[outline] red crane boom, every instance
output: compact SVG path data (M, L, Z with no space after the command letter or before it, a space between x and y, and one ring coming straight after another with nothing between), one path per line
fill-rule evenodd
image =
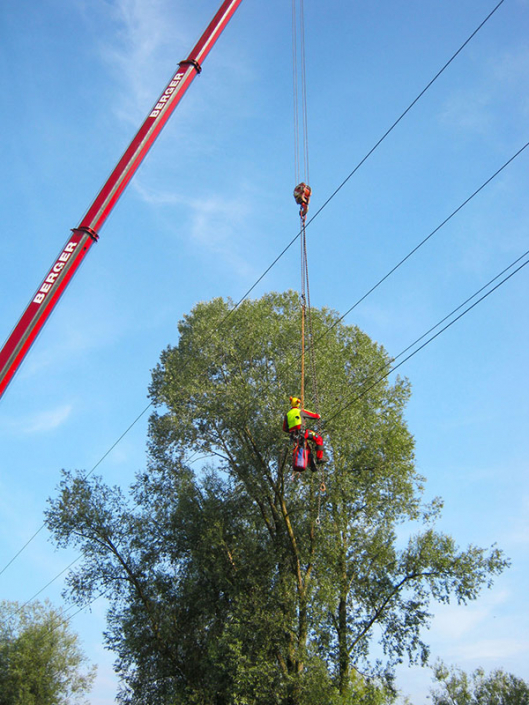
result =
M92 245L98 240L98 233L117 201L197 73L200 73L202 63L240 4L243 0L224 0L215 16L187 58L179 63L179 68L163 92L129 146L83 218L68 240L0 352L0 396L2 395L58 301Z

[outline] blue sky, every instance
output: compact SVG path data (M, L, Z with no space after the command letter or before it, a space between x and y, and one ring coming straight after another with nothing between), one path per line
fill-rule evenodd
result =
M92 468L147 405L147 384L162 348L177 341L177 321L198 301L220 295L239 300L297 232L297 211L292 196L294 174L290 2L245 0L115 210L0 404L0 570L42 524L43 511L58 482L61 468ZM181 61L185 58L220 4L206 0L68 0L22 0L0 4L0 76L2 95L0 157L2 230L0 334L6 338L55 258ZM440 526L461 544L500 545L513 565L479 601L465 607L439 607L427 638L436 657L468 669L502 667L529 680L529 625L526 603L529 568L528 382L527 377L529 271L525 268L400 369L414 387L406 418L416 439L417 466L427 479L426 495L446 501ZM312 304L345 312L381 277L446 218L529 140L529 1L506 0L492 18L308 228ZM496 4L474 0L418 1L329 0L325 5L305 0L312 215L321 206ZM395 356L529 248L528 148L348 317ZM0 598L24 601L41 589L76 557L54 549L43 530L0 577ZM105 604L101 602L72 620L89 657L100 666L91 705L112 704L116 688L111 655L101 646ZM96 469L108 482L126 486L145 462L146 414ZM299 287L299 249L293 246L252 293ZM402 667L398 683L417 705L425 700L430 672ZM40 593L61 605L62 578Z

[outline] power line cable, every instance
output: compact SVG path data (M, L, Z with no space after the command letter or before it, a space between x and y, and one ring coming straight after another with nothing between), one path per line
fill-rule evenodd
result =
M319 343L328 333L372 293L411 257L474 198L529 146L528 142L522 147L510 158L491 176L464 201L447 217L388 272L359 299L316 340L315 344Z
M43 587L22 605L17 611L18 612L22 611L27 605L31 602L62 575L73 565L79 560L81 556L77 556L70 564L59 573Z
M529 146L528 142L522 147L488 178L448 216L389 271L345 312L342 316L335 321L316 339L309 343L309 351L312 354L315 347L348 315L409 259L431 238L437 233L476 196L488 185ZM301 355L298 351L295 357L290 358L293 365L300 359Z
M489 281L452 311L404 349L396 356L374 373L365 378L358 386L361 387L368 383L373 379L381 372L391 365L409 350L413 348L414 346L455 314L459 310L491 285L495 281L524 258L529 255L529 249Z
M427 346L454 324L458 321L494 292L528 264L528 259L486 293L411 353L400 362L392 367L378 378L374 383L356 395L353 399L343 406L333 415L326 420L322 425L326 426L335 418L361 398L369 391ZM463 306L466 302L461 304L426 333L421 336L396 357L389 364L401 356L408 350L413 347L429 333L440 325L449 318ZM529 255L528 251L497 275L467 300L467 302L476 296L493 282L506 271L511 268L523 258ZM374 376L374 374L366 379L363 384Z
M529 258L517 267L517 268L460 314L401 361L379 376L372 384L356 394L352 399L345 404L332 416L322 423L322 427L326 427L338 416L386 378L428 345L505 283L529 263ZM489 281L413 342L388 363L389 366L419 342L487 288L499 278L523 259L529 256L529 249L520 256ZM73 561L19 608L21 610L32 601L82 557L79 556ZM366 378L359 386L369 383L378 373L383 371L388 366L384 366L377 372ZM89 603L81 608L68 619L72 618L105 593L101 593Z
M82 552L65 568L61 570L58 574L21 606L17 611L20 611L31 602L62 575L82 557ZM104 459L148 409L152 405L152 401L135 420L109 450L92 469L91 471L84 476L83 480L87 479ZM3 569L4 571L6 569L42 529L46 527L44 523L40 528L28 541ZM193 461L193 456L185 462L189 464L210 456L204 456L204 458L198 458ZM89 605L86 605L74 614L77 614ZM94 599L98 599L101 595L99 595ZM63 613L69 610L69 608L63 612ZM138 506L136 502L134 506Z
M40 527L30 538L22 547L11 559L3 568L0 572L0 577L15 560L26 548L36 537L44 528L46 524L42 524Z
M510 269L516 265L521 260L529 255L529 250L524 253L513 262L505 268L491 280L463 302L427 331L410 345L398 354L393 360L394 362L412 348L419 342L441 325L464 306L486 289ZM523 266L528 263L524 263Z
M75 616L81 611L85 609L106 593L101 593L69 617L65 618L66 613L72 609L74 604L55 613L55 608L53 613L50 620L54 622L54 624L48 624L48 634L51 634L62 626L66 627L73 618ZM27 602L21 606L16 608L14 612L15 615L20 613L30 602Z
M78 609L78 610L68 617L67 621L69 622L73 620L73 618L83 611L89 607L96 601L102 597L104 597L108 591L109 590L105 590L92 599L85 605L84 605Z
M85 475L84 479L87 479L112 451L121 441L135 425L143 416L153 404L151 401L141 412L108 450L94 466L87 475Z
M467 39L437 73L384 134L331 195L309 221L307 225L314 220L317 216L328 204L373 153L414 106L424 95L434 83L442 74L494 14L505 1L501 0Z
M311 346L311 350L341 321L382 283L390 276L421 247L459 212L516 158L529 146L529 141L521 148L490 177L464 201L438 226L403 258L344 314L327 329ZM390 364L394 362L455 313L490 285L527 255L529 251L527 251L451 312L391 360ZM151 401L109 449L86 475L84 479L88 478L153 404ZM0 573L0 576L45 526L44 523L40 528L16 554ZM398 365L391 369L366 390L359 395L355 401L390 374L398 367L415 354L415 352ZM28 601L31 601L69 568L66 568L32 598ZM231 310L221 321L216 330L220 329L230 314ZM193 455L186 461L190 464L204 458L194 459ZM374 377L373 374L361 383L363 385ZM438 334L424 344L426 345L435 338ZM442 330L445 330L453 324L451 323ZM329 422L329 418L322 426ZM526 261L520 268L526 265ZM417 352L425 346L421 346ZM488 294L481 299L486 298ZM79 556L74 563L80 558Z
M84 479L87 479L106 458L149 409L154 404L150 402L121 435L106 452L85 476ZM30 544L45 527L45 522L40 527L28 540L22 547L0 571L0 577L16 559Z
M382 277L318 338L310 344L311 351L348 315L409 259L428 241L488 185L529 146L529 142L527 142L468 197L448 216L392 268ZM150 402L120 436L85 476L85 479L89 477L128 433L149 409L154 405ZM0 571L0 577L44 528L44 523L40 527ZM228 319L237 309L244 298L226 314L213 332L219 331ZM292 244L298 236L289 243Z
M500 1L423 89L348 175L307 222L306 227L323 211L345 185L375 151L442 74L500 7L505 0ZM219 330L222 326L284 255L300 236L302 231L300 230L242 297L221 321L215 330ZM154 403L150 402L140 414L95 465L86 477L90 475L103 461L137 422ZM14 561L44 528L44 523L26 543L4 567L0 572L0 577ZM359 300L344 316L348 314L360 302ZM307 100L305 95L302 100ZM430 237L435 233L431 233Z
M484 26L499 8L505 0L500 1L450 58L386 131L382 136L327 199L307 222L305 227L308 227L315 219L329 204L346 184L383 142L444 72L468 44ZM297 234L288 244L237 303L233 310L236 310L240 304L244 301L268 273L277 263L301 235L301 229Z

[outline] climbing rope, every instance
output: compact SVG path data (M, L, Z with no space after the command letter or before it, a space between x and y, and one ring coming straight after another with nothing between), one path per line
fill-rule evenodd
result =
M312 391L315 404L315 409L318 414L320 413L320 407L317 380L315 354L314 337L313 333L312 314L310 295L309 274L305 230L305 222L303 221L302 233L303 253L303 259L305 271L305 289L304 294L306 297L306 315L308 326L308 339L310 355L311 371Z
M301 258L301 381L300 396L302 409L305 402L305 330L307 298L306 293L306 282L308 273L306 255L305 222L312 189L308 186L309 166L307 124L307 107L304 14L304 0L292 0L292 24L293 78L294 128L294 140L295 156L294 161L296 186L294 190L294 197L300 208L299 212L301 224ZM297 2L299 2L299 30L298 23Z
M312 390L315 406L316 413L320 414L320 406L318 390L316 367L314 338L312 320L312 311L310 299L310 291L307 254L304 221L302 237L304 250L305 276L306 301L307 305L308 339L310 353ZM320 525L321 503L321 498L326 492L324 464L320 464L320 484L318 496L318 510L316 524ZM320 430L320 425L318 420L317 425L318 433Z
M309 185L309 160L307 106L305 47L305 31L304 0L296 0L292 0L292 28L294 117L295 181L298 185L294 188L294 198L299 207L300 224L301 298L301 374L300 397L302 410L305 403L305 359L306 343L308 343L310 352L310 377L312 385L312 396L315 403L315 412L320 415L320 407L318 391L310 295L309 274L306 237L306 218L312 191ZM320 524L322 496L326 493L324 466L322 462L320 476L316 525ZM296 9L296 1L299 1L299 53L298 50L298 25ZM298 52L300 60L298 65ZM299 114L301 108L301 121Z

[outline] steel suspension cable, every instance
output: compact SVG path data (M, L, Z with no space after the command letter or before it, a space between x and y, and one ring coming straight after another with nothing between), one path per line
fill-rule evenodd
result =
M296 7L297 0L292 0L292 33L293 77L294 128L295 166L295 183L302 181L309 183L308 121L307 114L306 62L305 55L305 21L304 0L299 0L299 43L298 39L298 15Z
M294 137L294 183L299 183L300 179L299 133L299 115L298 92L297 41L297 28L296 5L296 0L292 0L292 45L293 91L293 117L294 121L293 125Z
M309 164L308 133L308 120L307 99L306 76L306 63L305 40L305 23L304 0L300 0L300 47L301 69L301 90L302 110L303 132L303 145L304 167L304 179L307 184L310 184Z
M306 237L303 238L304 244L305 281L306 295L308 332L311 369L311 379L313 396L315 404L315 410L318 414L320 411L320 406L316 371L315 350L314 351L315 345L313 332L312 317L308 263L306 243Z
M310 298L310 291L309 276L305 232L303 232L303 240L304 252L303 259L305 266L305 278L307 302L308 318L309 346L311 365L311 373L312 391L315 404L315 412L320 415L320 405L318 391L317 377L315 357L315 348L312 321L312 312ZM316 524L319 526L321 522L321 516L322 496L326 493L325 472L325 467L324 463L320 463L320 482L318 494ZM316 426L319 432L320 428L320 424L318 419Z
M301 231L302 233L300 241L301 245L301 327L301 383L300 387L301 407L303 410L305 399L305 331L306 309L306 245L305 222L304 216L301 216Z
M300 392L301 409L305 408L305 354L307 337L310 348L310 377L312 385L312 392L316 413L319 413L319 406L313 336L306 234L306 223L308 206L311 194L309 170L309 155L307 93L305 40L305 21L304 0L299 0L300 52L301 74L298 78L296 0L292 1L294 92L294 106L296 182L294 193L295 200L300 206L300 231L291 243L300 236L301 288L301 374ZM321 464L321 478L316 523L320 524L321 504L321 496L325 489L323 464ZM301 93L302 131L302 140L300 137L298 89ZM303 177L300 183L300 161L303 161ZM300 160L300 141L303 143L302 158ZM304 425L302 420L302 430Z
M305 25L304 0L299 0L299 42L297 41L298 29L298 14L296 10L297 0L292 0L292 26L293 72L294 116L294 132L296 184L294 196L300 207L300 233L301 293L301 381L300 388L301 408L304 408L305 396L305 326L307 314L307 285L308 271L306 253L306 236L305 227L308 202L310 198L308 153L306 69L305 52ZM301 103L301 126L299 115Z

